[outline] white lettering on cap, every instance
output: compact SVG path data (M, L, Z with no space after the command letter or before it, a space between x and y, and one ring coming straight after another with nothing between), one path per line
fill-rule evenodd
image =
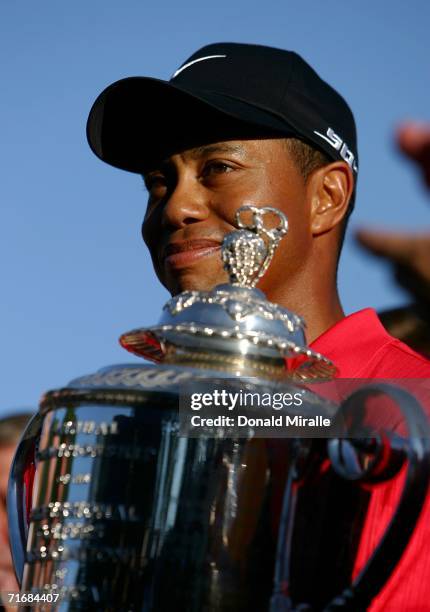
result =
M206 56L204 57L198 58L187 63L182 66L173 74L171 78L175 78L177 76L184 70L196 63L207 60L211 59L220 58L225 58L228 56L224 55L209 55L211 56Z
M344 161L346 161L355 172L358 172L358 167L353 153L348 147L346 143L335 133L333 129L329 127L325 135L315 130L314 129L314 133L322 138L330 144L335 150L339 151L340 155Z

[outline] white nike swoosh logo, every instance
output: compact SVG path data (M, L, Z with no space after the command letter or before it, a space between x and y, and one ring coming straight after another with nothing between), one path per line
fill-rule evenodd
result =
M199 58L198 58L187 63L182 66L175 72L171 78L175 78L177 76L184 70L196 63L210 59L219 58L225 58L228 56L224 55L209 55L211 56L207 56Z
M314 130L314 133L322 138L330 144L334 149L335 147L332 140L330 140L327 136L323 134L318 132L319 131Z

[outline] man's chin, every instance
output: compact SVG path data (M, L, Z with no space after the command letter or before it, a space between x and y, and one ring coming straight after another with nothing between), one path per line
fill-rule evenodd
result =
M173 297L174 296L185 291L210 291L217 285L228 282L228 275L222 270L219 272L210 276L206 275L205 276L193 273L186 273L174 278L169 278L166 283L163 283Z

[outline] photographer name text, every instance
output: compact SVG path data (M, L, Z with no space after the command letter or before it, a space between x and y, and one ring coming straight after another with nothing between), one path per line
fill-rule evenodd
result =
M190 420L192 427L275 427L331 427L331 419L320 415L312 417L305 417L298 415L293 416L280 414L262 418L241 415L231 416L221 415L214 417L202 417L199 415L193 415Z

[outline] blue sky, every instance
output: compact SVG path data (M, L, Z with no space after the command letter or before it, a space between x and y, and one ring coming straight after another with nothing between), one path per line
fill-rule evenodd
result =
M430 3L424 0L360 3L309 0L305 3L273 1L161 2L97 0L72 2L3 0L0 4L0 52L1 56L0 135L0 264L2 284L0 366L0 414L36 405L42 392L65 384L71 379L110 364L136 360L121 349L116 341L121 332L156 321L167 294L155 280L139 230L145 207L145 192L138 177L106 166L92 155L85 140L85 122L93 100L106 85L125 76L140 74L168 78L187 57L204 44L220 41L252 42L296 50L350 102L356 116L359 137L360 173L357 204L350 229L365 225L420 230L430 226L430 202L413 167L402 160L393 147L393 129L404 118L430 119L429 33ZM346 243L340 271L340 291L347 313L368 306L383 308L401 304L406 298L392 283L385 266L363 256L350 238Z

